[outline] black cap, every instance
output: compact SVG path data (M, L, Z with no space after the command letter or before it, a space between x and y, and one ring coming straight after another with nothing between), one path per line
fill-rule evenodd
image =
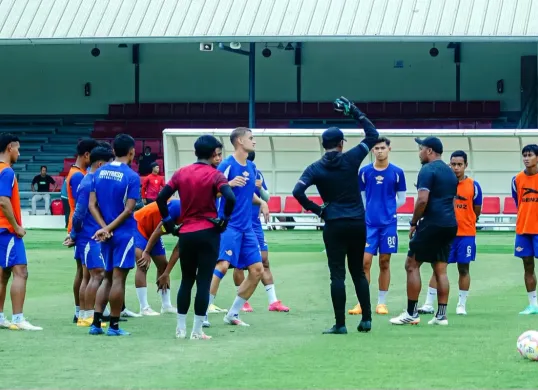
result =
M337 144L342 141L348 141L344 138L344 134L339 128L335 127L331 127L329 128L323 132L322 137L322 143L323 147L326 147L326 145L331 146Z
M415 138L415 142L420 145L425 147L430 148L436 153L441 154L443 153L443 145L440 139L436 137L427 137L423 139Z

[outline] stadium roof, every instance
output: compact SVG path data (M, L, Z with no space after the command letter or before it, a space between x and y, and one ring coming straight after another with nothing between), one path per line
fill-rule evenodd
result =
M532 0L0 0L0 44L104 42L182 42L241 41L283 42L384 40L397 41L472 41L487 40L538 41L538 1Z

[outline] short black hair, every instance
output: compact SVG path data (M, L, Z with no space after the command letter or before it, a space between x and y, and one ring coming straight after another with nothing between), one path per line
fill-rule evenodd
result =
M223 145L218 139L211 135L202 135L196 140L194 145L195 153L198 159L208 160L212 157L214 153L217 148L221 148L222 150Z
M128 155L131 149L135 148L135 142L134 138L127 134L118 134L115 138L113 142L113 149L116 157L124 157Z
M248 153L247 159L251 161L254 161L255 159L255 153L256 155L255 151L252 151Z
M251 132L252 132L251 129L250 129L246 127L239 127L235 129L234 129L231 134L230 137L230 142L234 145L237 138L239 138L245 135L246 133Z
M95 147L99 146L99 142L97 140L93 139L83 139L78 142L77 147L77 154L78 156L82 156L86 153L91 153L91 152Z
M40 168L41 171L43 168L48 169L46 165L42 165Z
M450 159L457 157L459 157L463 158L465 164L467 164L467 153L462 150L455 150L451 155Z
M5 152L8 146L13 142L20 142L19 138L16 136L10 133L0 133L0 153L1 153Z
M376 141L374 145L377 145L381 143L386 143L387 146L390 146L391 141L387 137L381 136Z
M538 156L538 145L536 144L530 144L523 147L522 151L522 155L524 155L528 153L532 153L537 156Z
M107 162L114 158L114 155L112 150L110 147L98 146L91 151L90 156L90 164L93 164L98 161L105 161Z

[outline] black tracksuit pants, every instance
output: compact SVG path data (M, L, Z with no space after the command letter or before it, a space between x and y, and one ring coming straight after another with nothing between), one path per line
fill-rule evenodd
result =
M179 244L180 262L182 274L181 282L177 297L177 310L179 314L187 314L191 301L191 290L196 282L197 288L194 306L195 315L201 316L205 316L208 308L210 287L212 277L218 258L220 242L220 232L215 228L211 228L189 233L181 233L179 236Z
M363 261L366 238L366 228L364 220L340 219L325 221L325 226L323 232L323 237L327 253L331 282L331 294L335 316L337 326L345 326L346 298L345 280L346 272L345 263L346 255L348 260L348 267L354 284L357 297L362 309L363 316L363 320L367 321L371 320L371 309L369 285L364 272L363 265Z

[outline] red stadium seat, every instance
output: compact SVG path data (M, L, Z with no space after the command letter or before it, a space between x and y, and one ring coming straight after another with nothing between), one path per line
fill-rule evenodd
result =
M415 201L414 197L406 197L406 201L405 202L397 211L397 213L404 214L410 214L414 212L414 205Z
M311 197L307 197L316 204L320 206L323 204L323 201L321 197L319 196L309 196ZM306 213L310 213L312 212L308 211L305 210Z
M135 151L136 155L142 154L143 152L143 140L137 140L139 139L135 140Z
M516 215L517 213L517 207L515 202L513 198L511 197L505 197L504 200L503 214L512 215Z
M137 162L133 160L131 164L131 169L136 172L138 172L139 168L139 166Z
M491 215L495 214L499 214L501 213L501 209L500 198L498 197L484 197L483 202L482 210L482 214L487 214Z
M285 198L284 213L302 213L302 207L296 199L292 196L288 196Z
M60 192L64 181L64 177L59 175L55 175L57 176L52 176L56 184L56 191L54 192ZM54 187L54 185L50 185L49 188L49 189L51 192Z
M279 196L271 196L268 202L268 205L270 213L281 213L282 209L281 202L281 197Z

